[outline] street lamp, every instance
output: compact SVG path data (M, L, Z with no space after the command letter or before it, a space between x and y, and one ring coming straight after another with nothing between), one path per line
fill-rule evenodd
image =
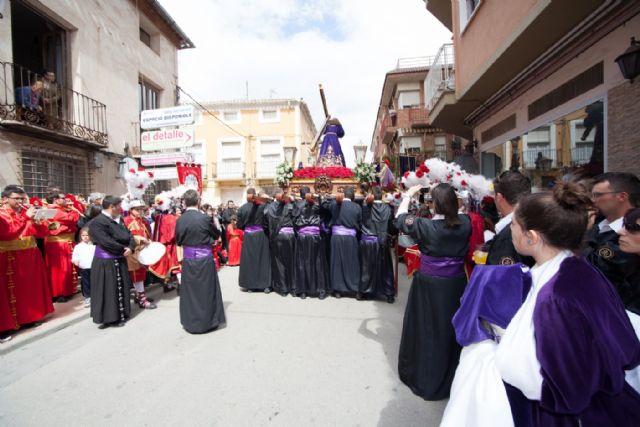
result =
M363 144L358 144L360 145L354 145L354 151L355 155L356 163L360 163L364 162L367 149L367 146Z
M616 58L615 61L618 65L625 79L629 79L632 84L634 79L640 74L640 42L635 41L635 37L631 37L631 44L624 53Z
M294 164L295 157L297 150L297 148L292 146L286 146L284 147L283 148L285 161L290 164Z

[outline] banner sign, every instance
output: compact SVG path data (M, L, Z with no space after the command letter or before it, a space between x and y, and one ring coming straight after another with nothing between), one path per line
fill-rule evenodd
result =
M177 129L161 130L142 132L141 137L141 149L144 151L152 151L165 149L169 149L190 147L194 145L194 132L193 128L185 128L181 129Z
M199 192L202 193L202 172L200 164L190 163L176 163L179 184L184 185L195 187L197 186Z
M142 129L154 129L164 127L194 124L194 109L192 105L183 105L181 106L150 110L145 110L140 113L140 125Z
M172 153L168 153L146 154L141 156L141 164L144 166L173 165L178 162L185 163L189 163L193 161L192 157L190 153L174 152Z

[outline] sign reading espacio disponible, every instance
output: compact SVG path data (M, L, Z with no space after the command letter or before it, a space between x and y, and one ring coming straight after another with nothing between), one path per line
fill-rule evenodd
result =
M187 128L183 129L176 129L162 130L143 132L141 135L141 149L144 151L152 151L164 149L168 149L190 147L194 145L194 130L191 128Z
M194 109L192 105L184 105L180 106L150 110L145 110L140 113L140 125L142 129L154 129L164 127L193 124L194 122Z

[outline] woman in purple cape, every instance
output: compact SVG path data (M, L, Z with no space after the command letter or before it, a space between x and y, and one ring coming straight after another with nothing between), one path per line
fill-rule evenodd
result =
M532 194L519 201L514 213L512 228L514 246L519 253L533 257L537 262L531 270L532 284L526 299L509 324L496 351L496 365L505 385L515 426L614 426L619 427L637 425L640 419L640 396L625 380L625 371L640 365L640 344L616 290L598 270L574 254L580 247L587 225L587 210L591 201L582 188L572 184L560 184L549 192Z
M341 124L337 118L330 118L327 122L322 143L320 149L318 162L318 166L346 166L339 139L343 137L345 133Z

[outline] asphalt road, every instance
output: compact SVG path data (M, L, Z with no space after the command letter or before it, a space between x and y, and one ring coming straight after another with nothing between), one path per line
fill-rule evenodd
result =
M438 426L446 402L427 402L415 396L397 378L397 353L409 280L401 274L399 299L395 303L359 301L349 298L320 300L242 293L237 286L238 267L226 267L219 272L228 322L225 328L206 335L190 335L180 327L178 311L178 298L174 293L162 294L158 288L151 292L158 302L158 310L146 311L134 309L133 317L125 327L100 330L88 319L83 319L36 339L29 340L0 356L0 426L144 425L289 426Z

